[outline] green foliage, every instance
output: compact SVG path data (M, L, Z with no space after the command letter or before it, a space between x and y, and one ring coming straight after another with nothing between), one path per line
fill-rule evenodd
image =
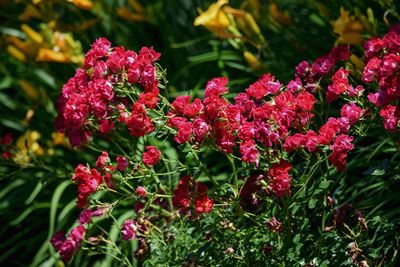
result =
M231 1L230 6L253 14L265 41L255 44L242 38L218 38L204 28L192 26L199 6L205 11L212 1L161 0L141 1L144 10L140 13L126 1L93 1L94 5L90 10L81 9L68 1L0 1L0 74L0 135L10 132L14 135L14 143L21 138L22 146L13 145L12 152L17 154L22 151L29 158L22 163L0 158L0 220L4 224L0 234L0 265L63 266L49 242L55 231L60 229L69 230L76 220L79 211L75 208L76 189L71 186L71 175L78 162L94 162L99 151L111 150L114 155L123 154L124 148L138 147L136 158L140 158L145 143L121 136L97 142L81 151L74 150L64 142L55 142L53 125L56 114L56 101L62 86L82 62L78 59L65 62L43 61L37 60L39 47L58 50L55 44L55 32L62 33L74 45L65 53L80 57L96 37L105 36L116 44L135 50L145 45L154 45L156 51L162 52L160 64L168 70L169 85L161 94L170 100L179 95L201 96L206 81L215 76L229 76L231 92L240 92L264 72L270 71L285 83L293 77L294 67L303 59L314 59L328 52L339 36L332 31L332 24L340 15L341 5L368 26L361 34L364 40L371 36L382 34L399 19L397 6L391 1L317 1L299 0L275 1L279 10L290 18L290 23L284 24L271 14L270 1L263 3L257 12L249 3L259 1ZM190 145L183 148L184 156L178 154L171 138L147 141L162 148L166 158L160 171L166 174L156 178L169 181L167 190L171 191L178 182L178 171L185 171L197 176L199 181L212 185L209 174L222 186L212 192L213 196L226 196L209 216L190 221L176 214L163 232L153 231L149 237L149 253L142 258L133 254L139 245L134 242L127 244L118 241L119 227L126 218L137 215L129 206L111 217L95 221L98 226L91 234L104 236L124 249L121 253L112 243L96 246L87 242L71 264L75 266L110 266L130 265L157 266L263 266L267 262L272 266L352 266L350 251L373 266L395 266L398 261L400 210L398 134L383 136L378 126L364 124L359 132L370 137L360 140L350 158L347 172L338 174L327 167L323 159L312 160L299 153L293 156L310 162L305 166L294 166L297 173L293 180L292 199L283 198L275 202L268 198L263 199L262 212L256 214L242 210L236 195L250 173L247 165L219 153L193 149ZM29 47L23 53L26 59L22 61L7 48L11 45L16 46L11 37L24 41ZM144 15L144 20L131 21L118 15L117 8L126 7L133 14ZM334 226L334 212L350 203L344 224ZM33 151L24 133L40 132L40 138L35 141L44 152ZM26 23L45 40L42 47L20 27ZM270 231L265 223L274 216L282 222L282 230L278 233ZM242 55L249 50L256 58L261 67L254 69ZM365 222L358 221L354 215L357 209L364 215ZM354 54L361 58L361 48L355 45ZM151 189L158 187L148 180L143 183ZM121 150L113 139L124 140ZM324 112L326 107L318 104L316 108ZM335 204L328 203L328 197L336 200ZM322 123L326 118L314 118ZM166 136L161 130L156 136Z

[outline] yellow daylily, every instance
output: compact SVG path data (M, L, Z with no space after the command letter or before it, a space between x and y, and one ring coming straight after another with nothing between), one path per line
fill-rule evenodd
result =
M282 25L291 25L292 23L292 21L290 17L288 12L286 11L282 13L274 2L270 2L269 7L269 17L273 20Z
M52 62L67 63L71 62L71 57L68 55L64 53L55 51L51 49L45 48L40 48L38 52L38 54L36 58L36 61L48 62Z
M130 5L137 13L142 14L144 13L144 9L142 5L136 0L128 0L128 1Z
M361 34L364 30L364 26L361 22L357 20L355 16L350 16L350 12L341 7L340 12L340 17L336 21L332 22L333 32L339 36L336 42L337 44L344 43L359 45L363 43L363 38Z
M14 46L24 53L27 54L31 55L33 51L32 48L27 42L20 39L14 36L9 36L8 38L7 36L7 41L12 45Z
M81 9L86 10L90 10L92 9L94 5L93 4L90 0L68 0L68 2L70 2L74 5Z
M42 44L43 42L43 38L41 34L33 29L28 25L26 24L22 24L21 27L22 31L28 36L28 38L37 44Z
M205 11L201 13L198 17L196 17L194 22L194 26L203 26L216 35L223 38L227 36L228 32L228 29L231 25L231 21L228 16L223 7L228 4L228 0L219 0L218 2L211 4L209 8Z
M23 165L29 163L32 155L38 156L42 156L44 153L44 151L37 141L39 140L41 136L39 132L35 131L28 130L28 131L24 133L21 137L19 137L16 143L16 146L18 150L13 156L13 160L18 164Z
M117 10L117 15L122 18L126 20L138 22L142 22L146 20L146 18L143 14L133 13L126 7L119 7Z
M245 59L251 68L255 70L259 70L263 69L262 63L259 60L254 54L248 51L245 51L243 55Z
M34 100L37 100L39 97L39 93L35 87L27 81L25 80L21 80L20 79L19 84L24 93L30 98Z
M26 57L24 53L20 50L14 46L12 45L8 45L7 48L7 52L15 58L20 61L24 62L26 61Z

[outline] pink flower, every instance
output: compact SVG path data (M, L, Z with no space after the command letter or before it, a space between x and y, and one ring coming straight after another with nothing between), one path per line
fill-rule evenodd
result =
M59 253L61 257L64 262L68 262L72 257L74 253L78 250L83 239L85 234L85 228L81 225L79 225L71 231L70 235L66 238L65 238L63 233L62 232L58 232L52 237L51 241L50 241L55 250Z
M207 123L201 118L195 118L193 121L192 126L192 130L194 137L194 141L199 143L203 142L204 138L205 138L209 131L209 127Z
M96 162L96 167L99 169L103 169L110 163L110 159L108 155L108 152L104 151L103 151L101 155L98 158Z
M120 155L116 157L117 165L117 169L120 171L125 171L129 164L129 162L127 158L123 156L120 156Z
M309 68L310 66L308 62L306 61L302 61L297 65L295 71L296 69L296 77L303 78L305 78L307 73L308 71L309 73Z
M146 148L146 152L143 153L142 159L143 163L147 166L153 166L157 164L159 162L160 158L160 152L156 147L152 146L147 146Z
M249 163L254 163L258 164L259 156L258 150L257 149L254 140L250 140L243 141L240 146L240 152L242 155L242 160Z
M135 238L136 237L137 227L135 221L134 221L131 219L127 219L123 224L121 228L121 233L123 241L124 240L131 240Z
M141 197L145 197L147 196L147 192L146 188L142 186L138 186L136 189L136 191L135 191L137 195Z
M262 98L266 95L272 94L276 94L278 91L281 85L279 81L275 81L275 79L272 75L268 73L269 74L264 74L259 80L252 84L246 89L246 93L250 96L257 100L261 99Z
M330 147L330 148L333 152L328 156L329 161L336 167L337 171L341 172L345 170L346 166L347 153L354 148L352 142L354 138L345 134L341 134L335 138L334 142Z
M94 209L96 210L90 209L84 209L80 214L79 218L79 222L81 225L88 224L91 222L93 217L98 217L103 215L103 209Z
M204 96L207 98L213 96L220 96L220 95L228 92L228 90L226 87L228 80L226 77L219 77L211 80L207 83L206 88L204 92Z
M346 117L349 121L350 125L352 126L357 123L357 122L363 114L364 112L364 110L356 105L354 104L356 103L352 102L349 104L344 105L341 109L341 115L342 117Z
M397 130L397 126L399 122L400 118L400 107L397 107L392 105L388 105L381 109L381 110L379 114L384 120L384 128L388 131L393 133L394 132Z

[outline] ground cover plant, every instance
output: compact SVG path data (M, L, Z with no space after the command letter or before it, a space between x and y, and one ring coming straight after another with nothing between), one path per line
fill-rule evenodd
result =
M37 242L38 246L31 249L31 266L73 265L82 266L394 266L398 263L399 214L398 207L400 94L398 76L400 65L400 27L388 19L398 16L394 8L385 13L385 27L376 21L372 9L350 15L344 6L336 8L339 18L331 23L336 39L324 53L308 52L289 69L288 55L273 50L282 40L264 37L255 0L235 9L226 1L219 1L207 7L193 20L194 26L203 26L219 39L212 42L213 51L191 67L217 59L218 71L206 70L193 90L177 92L175 86L194 85L188 69L175 75L172 63L162 58L171 56L156 47L139 47L135 50L98 35L83 57L79 43L68 39L74 49L57 54L46 45L28 53L17 39L9 38L8 53L24 63L32 56L37 62L50 61L74 65L75 74L64 83L60 92L51 92L57 99L48 96L43 88L37 90L27 78L17 82L31 101L39 105L28 109L21 123L4 116L0 122L10 128L1 135L2 178L9 183L1 190L3 217L13 216L12 205L18 205L18 195L23 195L26 208L1 231L5 253L0 259L6 263L26 244ZM287 31L281 26L288 25L288 34L296 17L270 1L268 5L271 32ZM145 13L155 9L157 5L144 10L137 1L130 1L131 9L117 8L121 18L146 22ZM41 35L25 24L22 29L30 39L25 42L37 42ZM51 67L37 73L51 86ZM27 224L33 215L50 213L50 223L37 219ZM90 1L76 1L73 5L91 11ZM16 102L7 103L8 95L1 93L2 100L9 109L16 109ZM55 121L55 130L45 131L46 120ZM51 38L73 38L52 30ZM13 133L27 129L16 141ZM1 85L8 89L11 78ZM311 22L321 18L309 15ZM30 236L34 230L39 236Z

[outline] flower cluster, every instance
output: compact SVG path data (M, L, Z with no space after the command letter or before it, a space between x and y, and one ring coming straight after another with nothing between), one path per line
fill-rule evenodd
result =
M400 28L398 25L391 28L386 35L381 38L372 38L364 44L366 65L363 72L362 78L363 82L370 84L378 83L378 92L369 93L368 100L378 107L382 107L380 114L384 121L385 129L391 132L396 131L400 118L400 107L391 105L390 103L400 99L400 81L399 77L400 65L400 56L398 55L400 51Z
M60 255L63 261L68 262L79 248L83 239L85 235L86 231L85 225L91 223L93 217L98 217L103 215L104 210L100 208L101 209L87 209L82 211L79 217L78 222L79 220L79 225L71 230L69 237L65 237L65 233L59 231L54 234L50 241L53 247Z
M193 180L190 176L186 176L181 178L178 184L173 193L173 205L181 211L182 213L189 212L192 206L197 214L207 213L211 211L214 203L214 200L208 197L207 194L208 189L206 185L200 182L193 181Z
M145 107L154 108L159 100L158 96L159 92L155 66L154 62L159 58L160 54L155 52L152 48L143 47L139 53L120 47L111 48L111 43L103 37L93 43L92 47L85 56L84 63L84 68L78 69L73 77L63 86L62 93L58 101L58 109L59 113L56 122L56 129L67 134L73 146L78 146L88 141L94 129L104 134L110 132L115 125L115 117L118 117L118 121L126 125L134 136L143 136L155 129L147 115ZM133 103L131 112L125 106L131 103L129 96L137 97L137 102ZM139 84L144 91L137 90ZM127 91L119 88L128 88Z
M90 168L81 164L76 167L72 179L74 183L78 186L78 195L77 206L80 208L85 208L88 203L88 199L92 194L96 192L100 185L104 182L108 188L113 188L112 180L113 174L116 170L122 171L126 169L128 165L128 161L125 157L121 156L117 156L116 160L117 162L117 166L112 165L109 157L107 152L104 151L98 158L96 162L96 168Z
M71 231L70 235L66 238L64 233L63 232L59 232L55 233L50 242L55 250L59 253L64 262L68 262L79 248L84 237L86 230L83 225L79 225Z
M301 87L286 91L273 76L267 74L247 88L245 93L239 93L234 103L230 103L222 96L228 92L227 78L215 78L208 82L204 94L205 98L201 100L197 98L190 104L190 97L179 97L172 103L169 124L178 130L174 140L180 143L186 142L200 144L207 137L215 142L218 149L226 153L233 153L235 148L239 149L243 162L258 164L259 158L259 152L257 146L266 148L276 146L286 137L290 129L296 129L304 127L308 124L313 116L312 112L314 107L315 99L313 95Z
M59 103L58 127L67 134L74 146L86 142L94 129L104 134L116 129L116 123L124 124L131 135L137 138L155 132L152 136L139 139L141 146L153 138L165 137L172 132L175 143L191 146L196 162L200 160L193 148L216 150L228 156L233 166L239 160L243 168L240 172L234 168L233 177L236 181L233 195L238 199L243 210L254 213L262 212L267 195L283 201L295 190L291 182L307 173L304 164L296 162L297 153L306 160L327 160L327 169L335 167L338 172L345 171L349 152L355 148L355 137L362 131L362 120L373 120L378 113L384 120L384 128L392 133L397 130L400 119L400 108L397 102L400 94L397 76L400 69L400 44L399 29L395 28L381 39L375 37L367 42L365 48L365 58L367 62L362 79L364 83L379 83L378 92L363 96L370 87L353 83L351 64L339 66L340 62L350 59L350 47L346 45L335 47L327 54L310 63L303 61L296 67L296 77L286 85L281 83L272 74L265 74L233 99L229 99L228 79L224 77L213 78L206 85L203 97L179 96L170 103L163 98L162 105L158 105L160 98L156 70L153 64L159 55L151 49L143 48L138 55L121 47L112 48L106 39L98 39L86 55L84 67L65 85ZM184 170L192 173L191 166L184 166L177 160L169 160L168 153L162 154L166 172L160 171L164 166L160 165L161 151L156 146L145 146L143 154L134 149L131 157L117 156L114 165L106 151L98 157L94 168L80 164L76 168L72 179L78 187L78 208L87 208L90 196L102 187L120 196L130 194L120 199L138 199L134 206L138 216L136 222L131 219L126 220L121 227L122 240L135 239L142 219L151 221L153 211L160 211L174 219L173 207L189 217L211 212L214 206L214 199L209 197L207 185L190 176L182 177L180 171ZM97 210L87 209L82 212L79 219L81 227L73 230L68 238L58 233L53 237L52 244L65 260L69 260L79 246L85 231L84 225L90 223L92 216L98 216ZM273 216L267 223L269 230L276 232L281 231L281 223ZM215 195L222 190L210 175L210 180L217 186L211 189ZM325 102L339 109L332 112L326 109ZM168 164L176 161L180 164L171 171ZM173 191L174 175L181 178ZM248 177L241 185L239 175ZM149 180L138 180L147 177L154 178L154 184ZM168 175L168 186L164 186L164 179ZM201 168L206 168L200 161ZM168 106L168 114L164 113ZM317 113L318 108L323 114Z

